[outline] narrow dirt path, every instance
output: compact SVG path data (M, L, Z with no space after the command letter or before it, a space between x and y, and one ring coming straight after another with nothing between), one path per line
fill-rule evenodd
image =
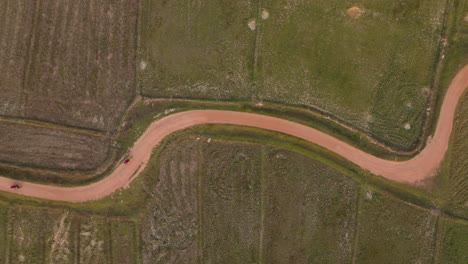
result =
M230 124L254 127L288 134L311 142L330 150L374 174L396 181L404 183L413 183L432 176L440 165L447 150L454 119L455 111L459 100L468 84L468 64L460 71L452 81L445 95L435 133L430 143L415 157L406 161L390 161L375 157L333 137L317 130L300 124L278 118L256 114L230 111L212 110L195 110L176 113L152 123L139 139L135 143L131 151L132 161L128 164L121 164L107 177L97 182L85 186L73 187L62 187L24 182L19 183L23 188L16 190L8 189L13 181L7 178L0 177L0 190L38 198L71 202L81 202L99 199L109 195L118 189L127 186L146 166L154 147L166 137L176 131L196 125L209 124Z

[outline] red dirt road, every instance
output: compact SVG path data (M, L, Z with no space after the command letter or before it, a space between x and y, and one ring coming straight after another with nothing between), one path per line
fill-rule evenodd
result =
M139 139L135 143L131 152L132 160L127 164L121 164L107 177L97 182L85 186L73 187L62 187L24 182L18 182L23 188L16 190L9 189L14 180L0 176L0 190L43 199L73 202L82 202L99 199L109 195L118 189L127 186L146 166L154 147L167 136L176 131L196 125L209 124L230 124L254 127L288 134L314 143L330 150L374 174L396 181L406 183L413 183L432 176L440 165L448 148L456 107L459 99L468 85L468 64L454 78L448 89L443 102L435 133L431 141L420 154L407 161L391 161L378 158L362 151L348 144L315 129L296 123L278 118L256 114L230 111L208 110L196 110L177 113L153 122Z

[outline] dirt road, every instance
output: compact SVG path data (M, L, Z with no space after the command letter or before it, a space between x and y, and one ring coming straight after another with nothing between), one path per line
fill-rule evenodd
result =
M127 186L145 167L155 146L168 135L178 130L201 124L231 124L255 127L285 133L314 143L330 150L376 175L400 182L407 183L413 183L432 176L440 165L447 150L453 123L456 107L459 99L468 85L468 64L454 78L448 89L443 102L435 133L431 141L421 153L408 161L391 161L377 158L333 137L312 128L296 123L278 118L256 114L239 112L214 110L199 110L187 111L173 114L152 123L140 138L134 144L131 154L133 158L129 164L121 164L107 177L100 181L85 186L73 187L61 187L24 182L20 182L22 188L17 190L8 189L13 181L7 178L0 177L0 190L44 199L74 202L81 202L99 199L109 195L118 189Z

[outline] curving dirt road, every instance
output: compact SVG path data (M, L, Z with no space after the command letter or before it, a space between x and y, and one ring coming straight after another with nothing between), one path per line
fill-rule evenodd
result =
M468 64L454 78L448 89L443 102L435 133L431 141L420 154L407 161L391 161L377 158L333 137L312 128L296 123L278 118L256 114L239 112L214 110L196 110L176 113L152 123L144 133L135 143L131 151L132 161L128 164L121 164L107 177L100 181L85 186L73 187L62 187L24 182L20 182L22 188L17 190L8 189L13 180L0 176L0 190L38 198L71 202L81 202L99 199L109 195L118 189L127 186L145 167L155 146L168 135L178 130L201 124L229 124L255 127L285 133L314 143L330 150L365 169L373 173L395 181L406 183L413 183L424 179L433 175L441 163L447 150L453 123L456 107L459 99L468 85Z

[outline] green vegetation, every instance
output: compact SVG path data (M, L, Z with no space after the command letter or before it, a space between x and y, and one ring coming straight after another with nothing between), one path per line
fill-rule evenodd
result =
M347 176L338 171L298 153L277 149L269 149L265 157L264 174L264 209L263 256L264 263L348 263L352 256L357 205L358 184Z
M455 221L445 218L441 218L439 231L442 238L440 242L442 244L440 249L441 251L440 255L438 259L438 263L450 264L463 263L468 263L468 224L465 222Z
M181 2L166 4L157 0L143 2L141 25L139 81L143 94L151 97L268 101L293 104L326 112L392 146L404 150L410 150L418 144L424 119L427 100L423 93L423 88L432 89L440 51L440 37L443 27L447 1L430 0L423 3L417 0L399 1L324 1L299 1L275 0L256 2L246 0L233 2L211 2L194 4ZM346 13L353 4L362 10L361 17L353 18Z
M446 48L446 52L443 62L442 60L444 66L442 72L439 90L435 95L440 103L441 103L444 93L444 91L454 76L462 66L468 63L468 22L465 21L468 10L468 0L459 0L457 1L449 1L448 10L449 8L448 16L448 20L445 37Z
M362 191L359 207L357 238L358 239L357 250L355 257L356 263L431 263L434 258L434 254L436 217L430 211L419 208L413 205L407 204L381 193L369 189Z
M259 263L259 240L261 229L260 218L262 207L261 201L262 197L261 167L262 161L262 146L255 144L242 144L219 141L214 141L203 146L203 166L199 177L201 211L202 257L203 263Z
M0 260L1 264L6 262L8 246L6 242L7 240L8 242L7 235L8 237L7 227L6 223L8 222L7 217L7 208L4 203L0 203L0 241L2 241L2 243L0 243Z
M436 191L441 196L441 200L456 213L468 218L468 176L467 172L468 164L468 154L467 150L468 142L468 131L467 127L468 113L468 93L465 93L458 106L456 118L448 152L440 174L437 180Z
M66 263L69 261L69 251L63 248L59 249L54 247L68 244L67 237L58 237L62 234L56 230L58 222L61 218L62 212L54 210L47 210L46 214L40 209L29 207L14 207L9 210L8 218L9 242L9 259L10 263L44 263L46 257L50 257L51 253L58 254L48 259L52 263L59 263L57 260L64 261L60 263ZM64 241L57 241L62 238Z
M422 124L426 100L421 92L424 87L430 88L436 60L446 1L433 0L427 1L359 1L324 0L311 2L303 1L272 0L265 2L264 6L270 13L271 18L263 22L260 60L261 74L263 80L259 95L263 99L318 107L351 123L389 145L404 149L411 149L417 142ZM360 7L362 16L353 19L346 11L353 5ZM410 125L409 129L404 128L406 124Z
M79 243L78 247L79 251L79 259L80 263L101 263L105 264L111 262L109 254L110 246L110 241L109 232L107 223L106 219L98 217L85 217L87 218L80 218L79 237L78 239Z
M182 1L168 2L157 0L144 0L143 5L141 22L139 79L143 94L155 97L172 97L222 99L241 98L249 100L255 38L255 32L248 29L247 24L251 18L256 16L257 6L255 2L249 0L231 1Z
M128 221L117 220L113 220L110 224L111 238L110 240L112 245L111 251L112 259L111 263L116 264L126 264L139 263L138 252L137 245L138 247L137 238L140 237L136 235L136 227L134 222Z

